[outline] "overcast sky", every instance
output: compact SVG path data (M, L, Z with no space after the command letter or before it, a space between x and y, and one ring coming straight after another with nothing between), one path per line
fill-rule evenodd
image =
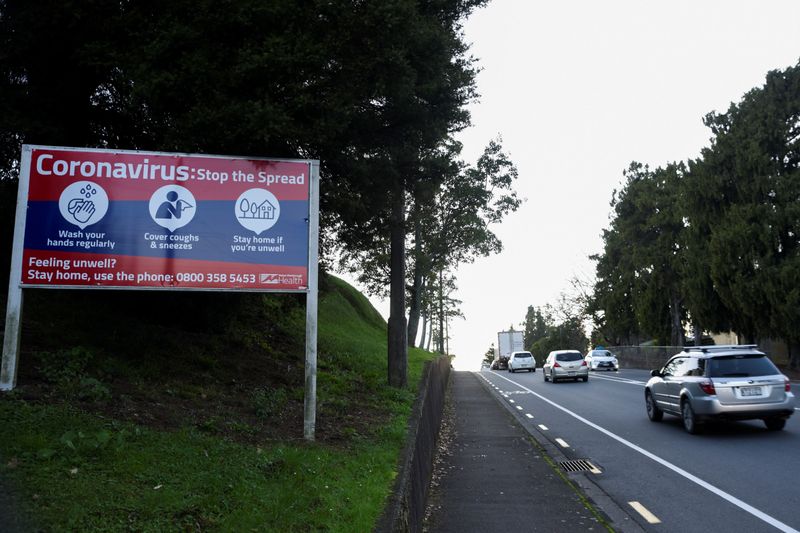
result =
M595 268L587 256L602 251L601 231L608 226L612 191L622 185L622 171L634 160L654 166L697 157L702 147L709 145L710 132L701 121L709 111L724 111L752 88L763 85L767 71L796 65L800 56L800 1L683 0L657 1L553 1L493 0L487 7L475 12L465 25L466 38L482 69L478 77L480 100L471 106L473 127L459 135L467 161L474 162L490 139L502 134L503 145L519 169L518 192L527 201L494 230L505 244L502 254L479 260L458 270L459 297L466 319L452 322L450 347L459 368L475 368L499 331L522 324L528 306L554 303L572 276L591 277ZM374 302L385 316L389 306L384 302Z

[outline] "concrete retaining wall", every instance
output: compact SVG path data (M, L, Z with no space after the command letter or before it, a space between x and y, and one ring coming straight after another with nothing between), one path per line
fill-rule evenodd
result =
M375 528L375 533L421 532L433 468L433 462L436 451L450 373L450 357L440 356L436 360L426 363L409 423L406 443L401 456L398 473L393 491L388 500L384 511Z

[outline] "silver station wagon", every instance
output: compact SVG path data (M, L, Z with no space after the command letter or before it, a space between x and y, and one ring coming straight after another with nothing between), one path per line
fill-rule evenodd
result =
M769 430L780 430L784 428L786 421L794 412L795 398L791 391L790 382L764 353L757 350L755 345L735 345L731 346L707 346L684 348L683 352L672 357L661 369L651 371L651 377L645 387L645 403L649 420L656 422L661 420L664 413L680 416L686 431L692 434L699 432L703 422L710 419L744 420L753 419L762 419Z

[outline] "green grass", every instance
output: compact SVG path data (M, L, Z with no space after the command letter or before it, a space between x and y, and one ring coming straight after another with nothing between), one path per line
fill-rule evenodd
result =
M362 443L343 450L320 445L274 444L262 447L244 446L190 431L160 432L98 420L65 407L38 407L4 401L0 406L0 417L6 421L0 435L6 443L4 453L13 467L5 470L23 482L41 523L53 531L163 531L176 529L234 531L369 531L393 476L395 439Z
M415 349L409 353L409 389L399 390L386 387L386 325L366 299L346 284L332 277L320 302L319 324L318 425L321 434L330 436L314 443L287 437L266 438L257 423L209 412L206 422L166 428L117 419L91 403L59 400L58 394L27 397L23 389L0 398L0 477L17 486L22 510L46 531L325 531L360 532L372 530L395 478L397 462L422 365L431 355ZM248 330L250 344L262 346L264 355L283 361L292 359L280 349L281 330L297 330L298 308L267 299L264 313L275 322L277 334L267 337L239 322L236 335ZM242 389L241 403L266 416L288 404L302 400L302 386L273 382L262 388ZM128 373L136 374L135 365L123 359L97 357L105 369L114 368L114 379L108 378L109 402L122 401L115 384ZM183 384L171 374L170 383L176 398L208 392L209 404L217 384ZM169 363L171 373L207 372L206 364L182 366L174 361ZM213 356L198 344L195 359ZM219 435L203 424L228 428ZM157 374L157 359L150 355L151 372ZM302 419L280 420L280 424L302 424ZM81 342L79 331L70 333Z

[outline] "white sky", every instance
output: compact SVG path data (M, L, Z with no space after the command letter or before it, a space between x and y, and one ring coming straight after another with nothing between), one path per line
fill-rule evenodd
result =
M471 107L473 127L461 134L466 161L474 162L491 138L502 134L504 147L519 169L518 194L528 201L494 230L505 244L502 254L479 260L458 270L459 297L466 319L450 323L450 352L456 354L457 368L476 368L498 331L522 324L528 306L555 303L571 277L592 275L594 267L587 255L602 251L601 231L608 226L612 191L622 184L622 171L634 160L655 166L696 157L712 136L701 120L709 111L724 111L752 88L763 85L767 71L796 65L800 56L800 0L674 0L658 2L653 0L559 1L493 0L487 7L476 12L465 25L466 38L482 69L478 77L480 100ZM382 313L388 314L388 303L373 301Z

